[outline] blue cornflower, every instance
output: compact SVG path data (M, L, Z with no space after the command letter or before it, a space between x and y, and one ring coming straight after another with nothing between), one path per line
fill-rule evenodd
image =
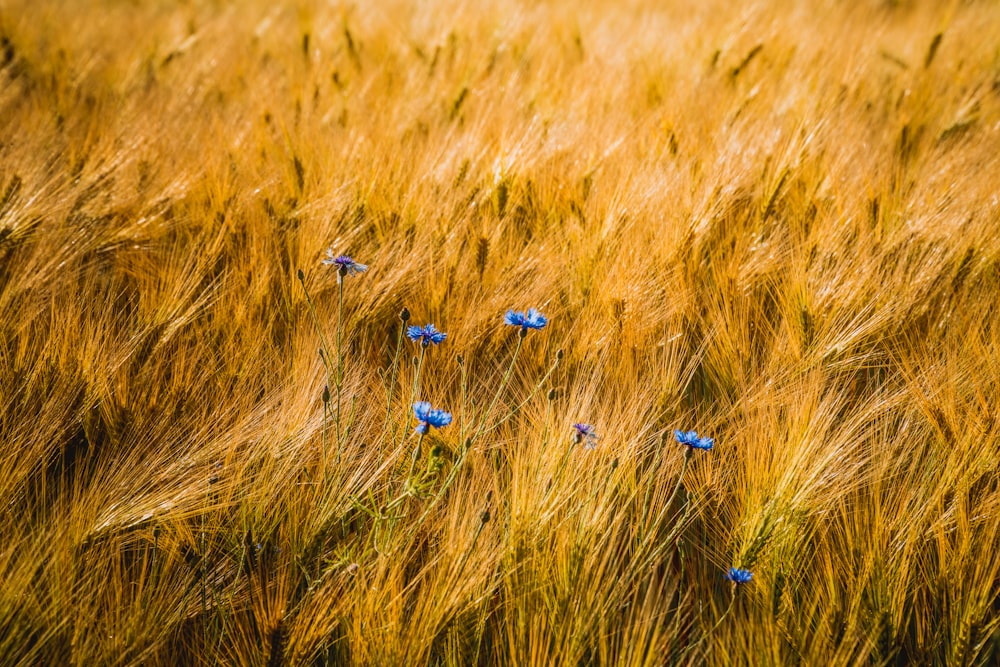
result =
M746 569L730 567L725 577L735 584L740 585L750 582L752 578L752 572Z
M428 433L430 427L439 428L449 425L452 421L452 415L444 410L436 409L432 409L431 404L425 401L419 401L413 404L414 415L420 423L416 426L416 432L422 434Z
M525 312L510 310L505 314L504 319L505 323L511 326L519 326L524 333L529 329L541 329L545 327L548 322L547 318L534 308L530 308Z
M691 449L707 450L711 450L714 444L714 439L706 437L699 437L696 431L690 431L686 432L679 430L675 430L674 433L677 442Z
M581 443L585 449L596 449L598 437L593 426L585 423L575 423L572 428L575 429L574 439L577 444Z
M354 261L351 257L346 255L334 256L332 249L328 249L326 258L322 260L323 264L337 266L340 276L347 275L354 275L362 273L368 269L368 266Z
M446 333L438 331L434 324L429 324L423 327L415 326L409 326L406 331L407 337L414 342L420 342L422 346L427 347L432 343L437 345L444 341L447 335Z

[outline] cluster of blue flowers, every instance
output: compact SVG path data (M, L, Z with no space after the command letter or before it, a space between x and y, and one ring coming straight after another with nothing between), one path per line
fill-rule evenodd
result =
M416 401L412 407L414 416L418 422L415 432L423 436L433 428L439 429L449 425L453 419L452 414L444 410L435 408L428 401ZM548 320L537 308L530 308L525 311L508 310L503 317L506 325L519 328L519 334L523 339L529 330L541 330L548 324ZM422 326L409 326L406 330L406 337L425 348L443 343L448 335L438 330L433 323ZM357 262L347 255L335 256L332 249L328 249L327 256L321 263L337 267L339 281L342 277L357 275L366 271L368 266ZM688 453L698 450L709 451L714 448L714 439L698 435L696 431L674 430L674 437L679 444L687 448ZM589 450L596 449L598 438L594 425L580 422L573 424L574 442ZM750 570L731 566L724 576L736 586L750 582L753 576Z
M422 435L427 434L431 428L441 428L450 424L453 418L450 412L433 408L429 402L419 401L412 406L414 415L418 422L416 432ZM510 326L519 327L522 338L529 329L540 330L548 324L548 320L537 308L529 308L526 312L510 310L504 315L504 322ZM422 326L408 326L405 335L412 341L426 348L432 345L437 346L446 340L447 334L438 330L433 323ZM335 256L332 249L328 249L326 258L322 260L323 264L337 267L339 277L356 275L366 271L368 266L357 262L348 255ZM586 435L588 443L592 449L596 440L592 427L584 424L575 426L586 426L589 430Z

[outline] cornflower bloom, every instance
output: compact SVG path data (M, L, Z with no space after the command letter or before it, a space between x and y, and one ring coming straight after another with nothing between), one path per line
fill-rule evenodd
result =
M546 326L548 322L547 318L534 308L530 308L525 312L510 310L504 315L504 320L507 325L520 327L523 335L530 329L536 329L540 330Z
M678 443L691 449L696 449L708 451L712 449L714 442L713 438L703 437L699 437L696 431L690 431L686 432L679 430L675 430L674 435Z
M746 569L731 567L726 574L726 578L735 584L738 585L744 584L750 582L752 578L752 572Z
M439 428L449 425L452 421L452 414L440 409L433 409L430 403L425 401L419 401L413 404L414 414L419 423L416 428L416 432L422 434L428 433L430 427Z
M326 258L322 260L323 264L335 266L338 268L338 272L340 276L355 275L365 272L369 266L354 261L351 257L346 255L334 256L332 249L328 249Z
M406 331L406 335L411 341L420 343L423 347L427 347L431 344L438 345L446 339L447 334L437 330L434 324L428 324L423 327L417 326L409 326Z
M574 439L575 444L582 444L585 449L596 449L598 437L593 426L585 423L575 423L572 428L575 430Z

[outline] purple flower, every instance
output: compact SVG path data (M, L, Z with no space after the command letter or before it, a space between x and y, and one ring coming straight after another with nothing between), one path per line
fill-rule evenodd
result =
M574 436L574 442L578 444L582 444L585 449L596 449L598 437L593 426L585 423L576 423L572 425L575 431Z
M747 583L751 581L753 575L749 570L741 568L730 567L725 577L735 584L739 585Z
M406 331L406 335L411 341L420 343L424 348L432 344L437 345L444 341L447 335L443 332L438 331L434 324L429 324L423 327L415 326L409 326Z
M428 433L430 427L439 428L449 425L452 421L452 415L444 410L436 409L432 409L430 402L419 401L413 404L414 414L419 423L416 428L416 432L422 434Z
M524 333L529 329L543 329L548 323L548 319L535 308L531 308L526 312L510 310L505 314L504 319L505 323L511 326L519 326Z
M690 431L686 432L679 430L675 430L674 435L678 443L691 449L707 450L711 450L714 444L714 439L706 437L699 437L696 431Z
M354 275L362 273L368 269L368 266L354 261L351 257L346 255L334 256L332 249L328 249L326 258L322 260L322 264L337 266L339 275Z

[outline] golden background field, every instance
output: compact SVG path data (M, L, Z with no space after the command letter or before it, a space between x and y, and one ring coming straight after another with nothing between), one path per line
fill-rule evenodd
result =
M830 2L478 1L324 3L0 0L0 663L60 665L322 665L996 664L1000 655L1000 6L991 2ZM449 335L422 363L418 394L455 414L455 423L424 438L410 483L415 345L404 339L392 383L402 307ZM335 271L319 263L328 247L371 266L344 282L340 429L321 399L326 378L304 286L332 346L340 300ZM502 314L535 305L551 323L527 336L505 384L517 337ZM715 437L715 449L688 458L671 434L682 427ZM592 422L601 438L593 451L573 444L571 423ZM724 578L731 565L751 569L754 580L737 588Z

